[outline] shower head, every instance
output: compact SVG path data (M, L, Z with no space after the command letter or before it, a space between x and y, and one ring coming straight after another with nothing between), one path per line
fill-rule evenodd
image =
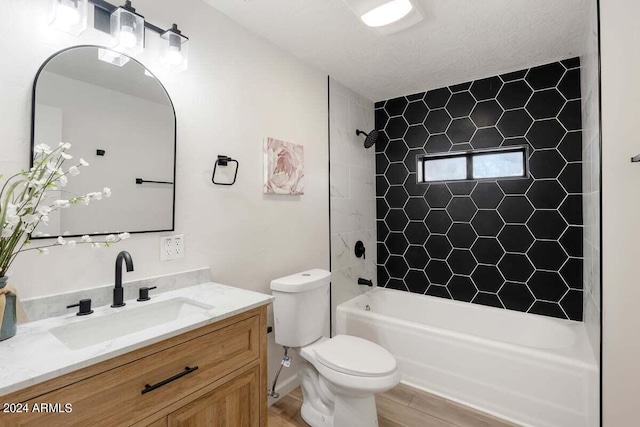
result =
M379 132L375 129L368 133L362 131L358 129L356 131L357 136L358 135L365 135L364 147L367 149L373 146L376 142L378 138L379 134Z

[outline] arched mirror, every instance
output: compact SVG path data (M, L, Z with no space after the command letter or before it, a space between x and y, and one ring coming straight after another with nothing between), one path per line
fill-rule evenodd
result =
M130 232L132 233L174 230L176 122L172 101L162 84L140 63L134 59L98 46L78 46L58 52L44 63L37 74L33 90L32 148L42 143L55 147L61 141L73 144L68 153L74 157L70 164L81 158L89 163L89 167L81 168L81 175L69 179L68 185L60 190L60 199L67 199L108 187L111 191L111 197L74 209L63 209L51 215L48 226L39 226L37 230L52 236L63 235L73 236Z

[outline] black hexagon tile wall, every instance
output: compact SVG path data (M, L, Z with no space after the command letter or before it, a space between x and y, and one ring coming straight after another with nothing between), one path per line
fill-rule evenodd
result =
M580 63L578 57L507 74L388 100L376 104L376 127L382 135L376 146L378 284L385 287L514 310L575 320L582 320L582 180ZM427 184L416 182L417 155L502 147L528 144L529 177L518 179L449 182Z

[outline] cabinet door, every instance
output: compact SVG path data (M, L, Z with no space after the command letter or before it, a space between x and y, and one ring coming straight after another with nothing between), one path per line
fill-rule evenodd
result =
M260 423L260 412L259 408L260 396L259 365L233 378L219 387L168 416L168 427L258 427Z

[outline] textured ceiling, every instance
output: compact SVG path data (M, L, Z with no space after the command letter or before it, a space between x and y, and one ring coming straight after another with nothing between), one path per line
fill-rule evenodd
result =
M340 82L373 101L377 101L481 78L580 55L584 30L584 11L587 0L417 0L426 18L411 29L381 37L362 24L342 0L203 0L247 28L277 44L297 57L316 66Z

